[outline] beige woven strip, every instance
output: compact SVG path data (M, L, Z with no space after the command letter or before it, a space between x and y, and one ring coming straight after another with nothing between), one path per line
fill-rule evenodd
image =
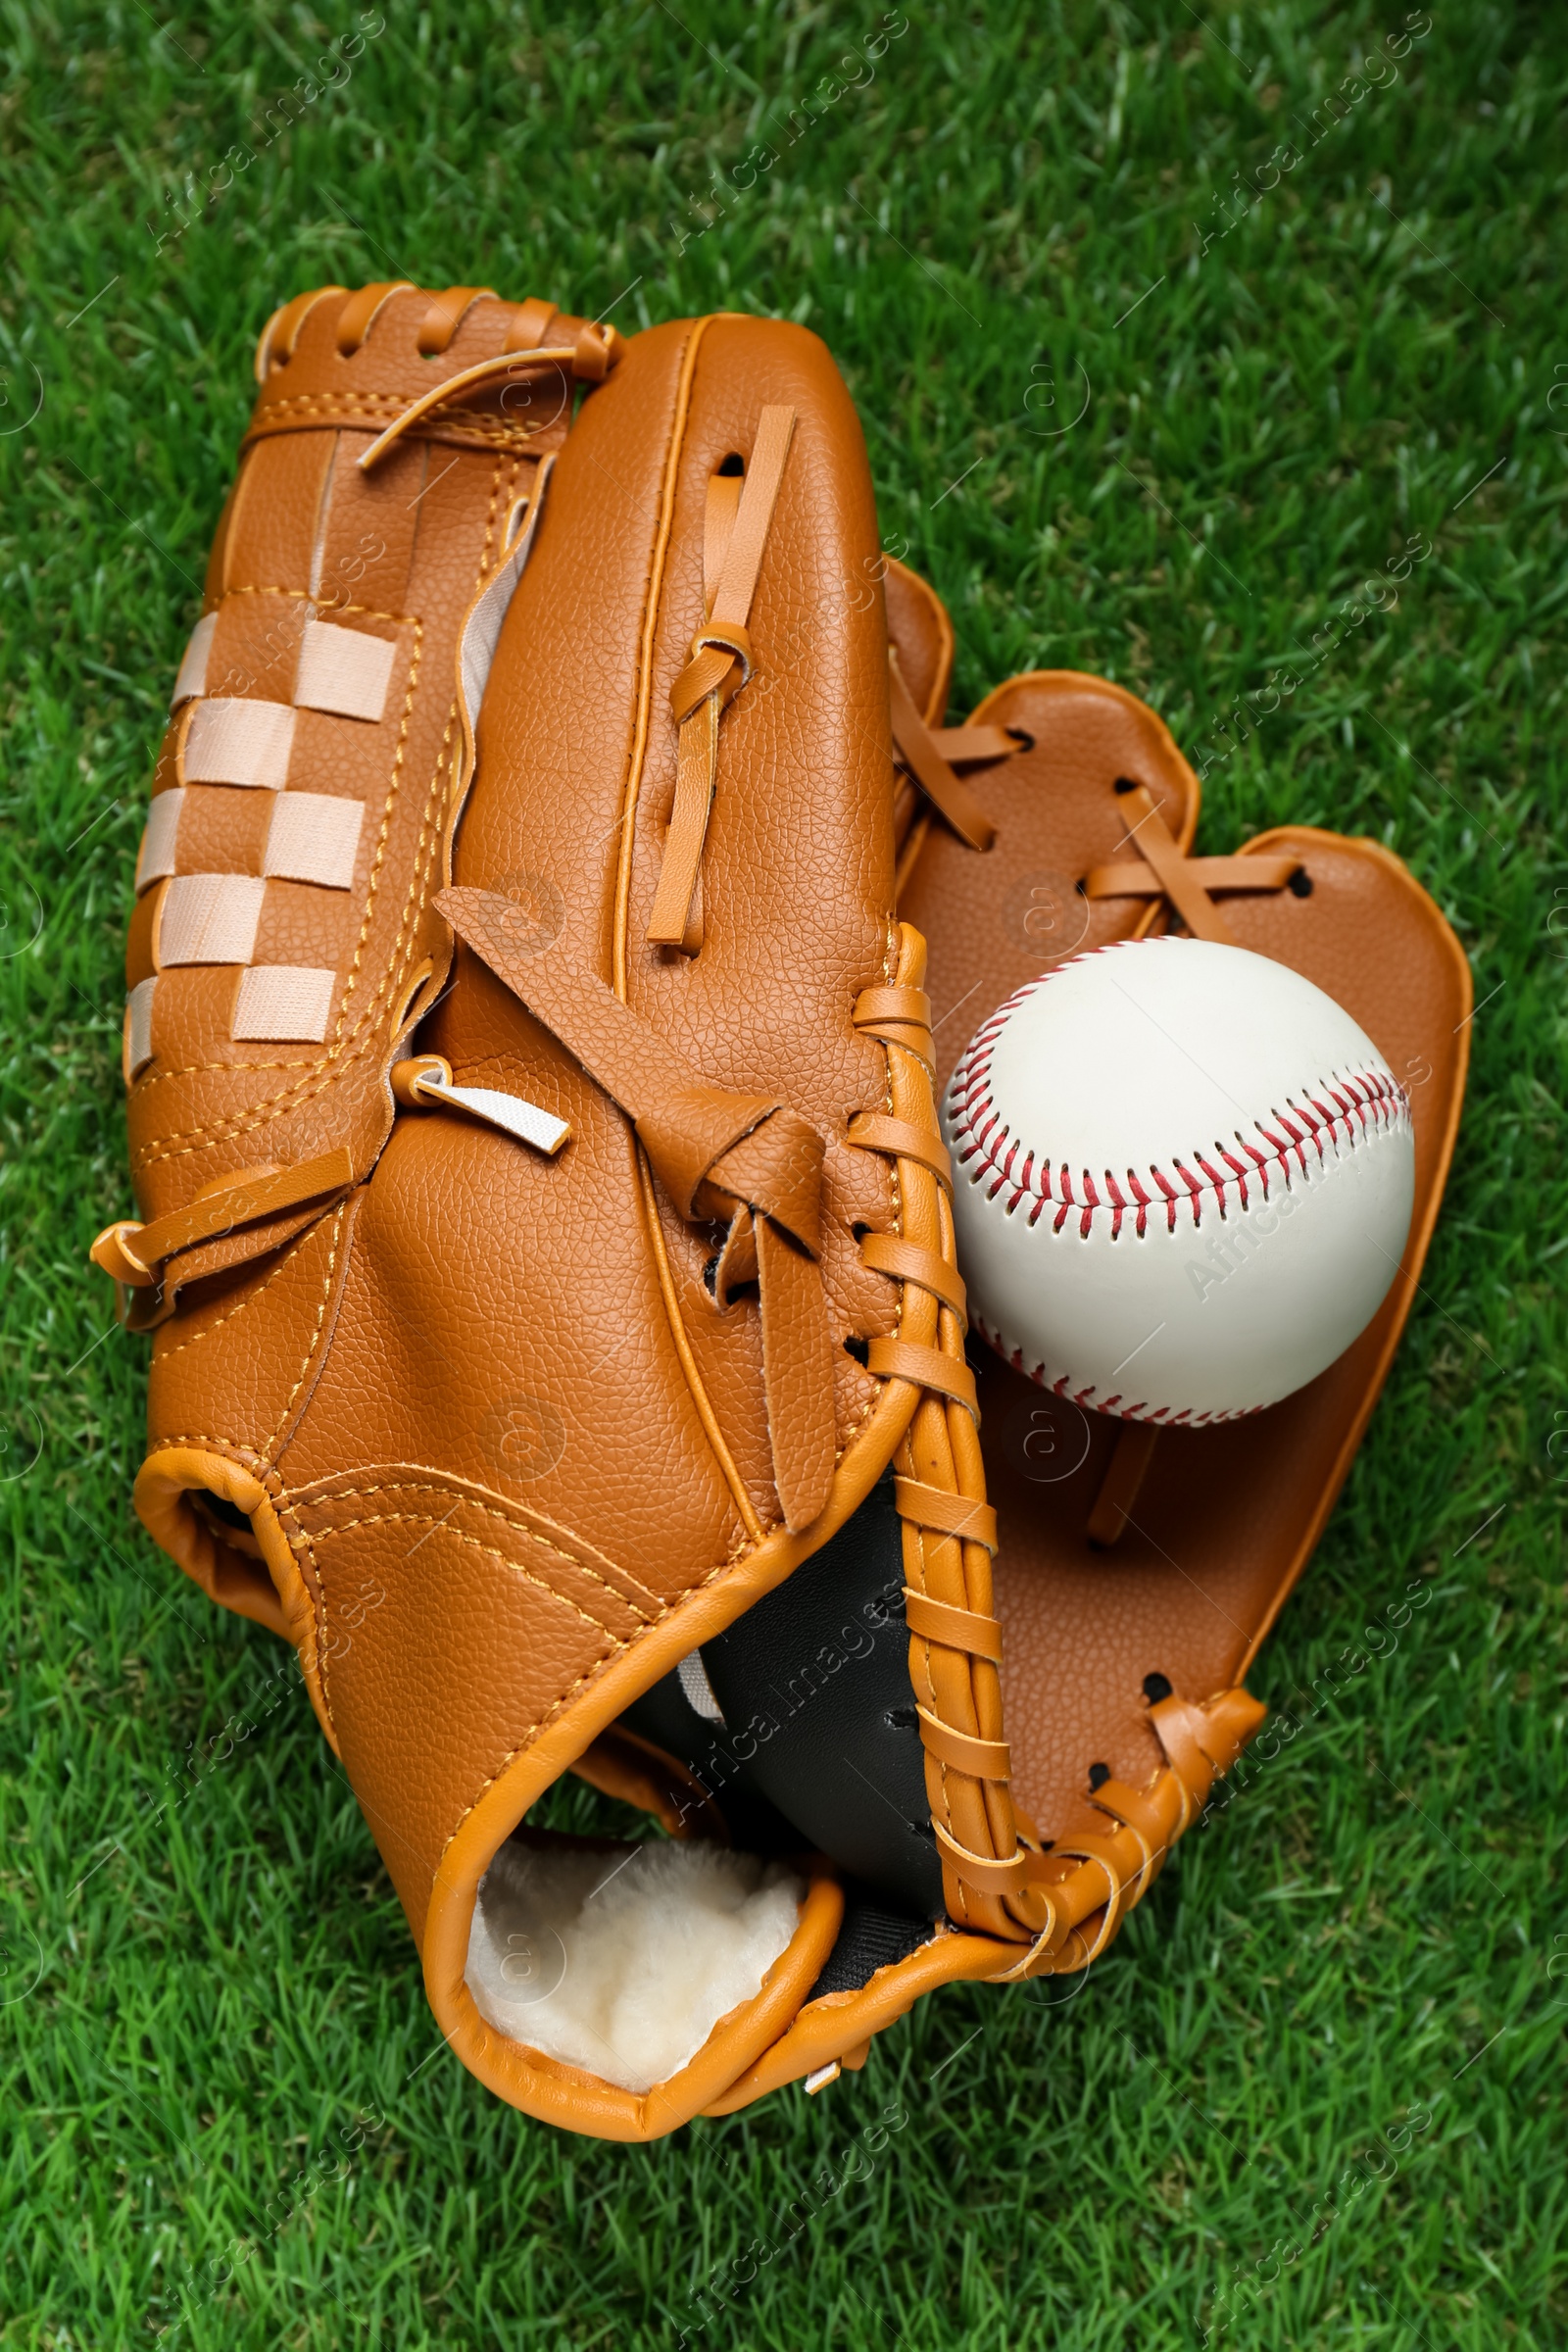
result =
M154 883L174 873L177 831L185 797L182 789L173 786L152 799L137 862L135 888L138 894Z
M383 715L395 651L393 644L358 631L314 619L308 622L303 635L294 699L296 706L371 722L379 721Z
M241 976L231 1033L237 1042L323 1042L329 1019L335 973L329 969L288 966L260 966L247 969Z
M301 792L280 793L275 801L264 862L265 875L346 891L352 884L364 812L363 804L346 799Z
M181 762L185 783L207 782L277 791L286 783L296 716L290 706L255 700L220 698L201 703L191 716Z
M151 1028L154 995L158 984L155 976L139 982L129 993L124 1013L122 1065L124 1081L127 1087L152 1056Z
M154 959L159 970L175 966L248 963L252 956L267 884L263 878L235 875L177 875L168 882L156 924Z
M206 674L218 616L216 612L204 615L196 624L182 660L171 700L171 708L204 693Z

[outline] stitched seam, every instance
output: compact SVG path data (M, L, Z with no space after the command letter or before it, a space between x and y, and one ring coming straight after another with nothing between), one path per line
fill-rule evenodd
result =
M449 1532L458 1542L491 1558L572 1613L599 1633L609 1635L610 1629L579 1605L558 1592L499 1548L452 1527ZM358 1529L387 1524L443 1525L431 1513L384 1512L371 1514L318 1531L312 1542L317 1544ZM636 1610L617 1593L612 1597L648 1622L643 1612ZM601 1579L594 1578L603 1591L610 1592Z
M270 424L287 411L293 416L318 416L343 423L363 414L368 419L395 419L410 405L396 396L368 392L346 395L298 395L266 402L264 413L249 426L246 441L263 436ZM423 438L435 429L460 429L472 434L478 444L508 450L518 448L550 429L550 424L510 422L486 418L452 402L427 412L409 432Z
M415 632L415 641L397 746L383 814L383 837L388 813L398 786L398 774L404 753L414 694L419 670L423 629L417 616L358 605L331 606L334 612L371 617ZM138 1082L132 1093L150 1092L154 1086L180 1078L239 1067L264 1066L209 1062L159 1072ZM261 585L236 585L225 590L223 602L230 596L271 596L314 605L320 602L307 591ZM322 1067L334 1057L329 1054L318 1058L317 1064L297 1063L265 1066L301 1067ZM368 890L368 905L374 897L375 871L373 867ZM188 712L181 712L176 723L188 724ZM446 737L441 748L444 757Z
M153 1358L154 1364L161 1365L204 1341L218 1330L257 1303L282 1272L303 1244L306 1235L301 1234L285 1245L276 1264L259 1287L209 1324L175 1347L160 1348L155 1344ZM167 1328L178 1329L177 1323Z
M1288 1096L1286 1110L1271 1108L1267 1117L1286 1130L1289 1141L1283 1144L1258 1119L1252 1125L1273 1149L1265 1155L1236 1134L1251 1165L1232 1164L1227 1148L1217 1140L1204 1150L1169 1155L1181 1183L1173 1183L1164 1166L1149 1163L1161 1199L1137 1202L1100 1198L1095 1178L1086 1168L1078 1173L1079 1193L1073 1194L1073 1171L1031 1151L1015 1180L1012 1167L1021 1144L999 1119L989 1095L982 1095L977 1108L972 1096L956 1109L955 1136L967 1138L969 1148L955 1156L966 1169L979 1162L969 1181L977 1186L988 1172L996 1177L990 1198L1010 1181L1015 1187L1008 1212L1027 1197L1059 1209L1053 1229L1059 1230L1069 1212L1077 1215L1085 1238L1096 1214L1110 1212L1114 1240L1124 1217L1135 1217L1141 1235L1150 1208L1166 1207L1166 1231L1176 1230L1179 1205L1190 1205L1192 1226L1202 1227L1204 1194L1213 1194L1221 1222L1226 1220L1226 1194L1236 1191L1240 1209L1248 1208L1248 1179L1252 1178L1268 1200L1270 1172L1278 1169L1289 1192L1292 1157L1307 1175L1306 1148L1314 1148L1321 1167L1326 1140L1339 1152L1353 1151L1376 1135L1408 1127L1408 1102L1392 1075L1373 1071L1337 1074L1302 1091L1308 1108ZM1325 1111L1320 1096L1334 1097L1336 1087L1365 1089L1365 1099L1351 1101L1363 1123L1358 1136L1349 1110ZM1227 1161L1228 1173L1221 1178L1208 1160L1209 1152ZM1205 1169L1200 1184L1183 1164L1184 1158ZM1119 1193L1119 1182L1106 1170L1102 1179ZM998 1157L1003 1146L1011 1143L1005 1158Z
M1018 988L977 1033L950 1083L954 1135L957 1164L971 1171L971 1186L995 1176L988 1200L1009 1182L1015 1187L1005 1213L1010 1215L1025 1198L1032 1198L1031 1226L1049 1203L1058 1209L1052 1230L1059 1233L1070 1212L1078 1215L1081 1238L1088 1238L1096 1213L1108 1209L1115 1241L1124 1217L1133 1216L1139 1238L1146 1232L1149 1208L1165 1207L1167 1232L1176 1228L1179 1203L1190 1203L1192 1225L1201 1227L1203 1194L1212 1192L1221 1221L1226 1221L1226 1192L1235 1189L1242 1211L1249 1207L1248 1181L1250 1176L1268 1200L1270 1171L1277 1168L1289 1192L1292 1155L1307 1176L1306 1146L1312 1146L1322 1166L1325 1136L1340 1151L1353 1151L1372 1132L1390 1132L1410 1127L1409 1097L1389 1071L1337 1072L1298 1090L1305 1103L1288 1096L1286 1111L1271 1106L1266 1116L1285 1132L1285 1142L1256 1118L1253 1129L1271 1149L1263 1154L1237 1131L1234 1136L1250 1166L1235 1158L1222 1141L1167 1155L1182 1181L1174 1184L1163 1165L1149 1163L1159 1198L1145 1193L1141 1176L1127 1169L1135 1200L1122 1199L1119 1180L1108 1170L1101 1172L1111 1197L1100 1199L1096 1177L1087 1168L1076 1172L1080 1191L1074 1196L1074 1172L1012 1134L997 1113L989 1090L990 1067L997 1042L1012 1011L1070 965L1129 944L1114 941ZM1183 1165L1183 1156L1205 1170L1200 1185ZM1204 1155L1211 1151L1227 1167L1223 1177ZM1027 1154L1015 1178L1012 1167L1021 1147ZM1349 1095L1349 1104L1338 1101L1337 1087Z
M191 1150L206 1148L206 1143L246 1132L316 1099L372 1048L374 1018L383 1001L406 977L416 943L415 928L404 937L412 901L417 896L421 858L426 884L442 835L437 824L432 844L427 842L432 807L444 775L457 715L457 701L454 697L432 773L415 852L415 873L380 983L346 1042L338 1044L344 1013L354 984L352 975L340 1010L333 1048L316 1060L258 1063L208 1062L150 1074L131 1088L132 1095L170 1079L245 1070L300 1070L321 1074L321 1083L313 1089L304 1080L256 1107L256 1115L233 1127L205 1127L162 1140L164 1144L188 1143ZM357 972L372 909L375 883L404 754L422 644L422 626L416 619L368 607L348 606L332 610L373 616L416 629L416 642L398 747L383 814L382 830L353 968ZM498 459L492 479L491 500L478 578L487 571L503 460ZM279 595L299 601L314 601L303 591L246 586L227 589L225 594ZM186 1154L165 1151L160 1145L133 1156L133 1167L143 1167L160 1158ZM514 459L511 479L514 482L519 461Z
M286 1516L298 1536L298 1548L302 1548L309 1563L314 1591L311 1594L317 1621L316 1669L326 1718L335 1736L337 1730L329 1687L327 1642L327 1603L324 1584L312 1538L304 1527L292 1502L279 1502L279 1522Z
M1095 1402L1096 1383L1076 1390L1068 1386L1074 1377L1069 1371L1054 1382L1046 1381L1043 1362L1031 1367L1024 1362L1021 1347L1008 1348L1004 1338L976 1313L973 1324L983 1339L1014 1369L1051 1394L1067 1398L1084 1410L1114 1411L1116 1418L1165 1427L1194 1429L1237 1421L1266 1409L1257 1405L1194 1412L1189 1406L1176 1411L1167 1405L1151 1410L1146 1401L1126 1404L1117 1394L1101 1404Z
M652 1622L665 1605L647 1587L637 1586L653 1605L651 1611L625 1596L581 1556L539 1533L526 1521L511 1516L505 1509L454 1492L444 1485L421 1484L412 1480L386 1482L371 1488L341 1490L316 1500L303 1500L297 1507L321 1508L338 1501L371 1499L383 1494L424 1494L450 1499L462 1507L478 1512L561 1557L597 1585L619 1603Z
M530 1726L517 1744L502 1759L495 1773L486 1778L452 1829L442 1846L432 1878L438 1878L447 1853L467 1819L488 1792L546 1727L559 1715L613 1657L630 1646L644 1629L626 1638L608 1637L608 1629L602 1628L612 1644ZM699 1583L688 1588L680 1597L682 1601L705 1590L755 1547L743 1529L741 1537L731 1553L706 1573ZM676 1603L666 1603L658 1622L670 1613Z
M929 1640L911 1636L918 1643L929 1712L943 1720L935 1688ZM932 1754L922 1741L922 1757L929 1755L937 1766L943 1817L942 1825L950 1836L955 1836L951 1797L948 1788L948 1769L944 1760ZM928 1595L928 1588L924 1530L906 1521L912 1529L919 1565L919 1582L915 1589L923 1595ZM961 1880L957 1880L960 1915L968 1925L968 1888ZM912 1476L915 1468L912 1449L908 1449L908 1474ZM911 1670L910 1681L914 1686L914 1676Z
M328 1260L314 1329L296 1379L264 1448L264 1457L270 1460L318 1347L333 1287L339 1245L349 1203L346 1199L337 1209L330 1238Z
M460 756L451 750L458 716L458 697L454 694L421 812L411 876L387 968L362 1022L370 1022L387 995L403 986L416 949L418 912L428 899L430 879L443 843L445 813L455 795L449 777L456 780ZM503 473L507 468L506 457L498 457L493 468L484 534L475 580L481 583L488 575ZM392 816L390 794L367 908L335 1034L339 1036L369 928L375 881ZM520 461L514 456L507 475L509 492L514 486ZM396 768L403 759L404 741L401 737L392 786L396 790ZM411 676L409 702L412 707L415 678ZM398 958L395 976L389 967ZM404 738L410 712L406 710Z
M319 1079L314 1086L303 1081L256 1106L254 1115L233 1123L189 1131L164 1141L182 1145L178 1152L148 1146L132 1162L138 1168L196 1152L248 1132L313 1102L345 1077L375 1047L375 1019L381 1005L406 980L416 943L412 934L405 940L401 922L399 934L388 950L388 961L374 994L341 1047L335 1045L326 1057L313 1061L255 1063L210 1062L161 1074L161 1079L218 1073L228 1075L256 1070L306 1070ZM429 811L440 782L455 715L454 704L427 797L416 858L422 858L426 884L440 842L440 827L426 838ZM418 870L409 892L410 902L418 895ZM395 967L390 959L401 956Z
M411 720L422 659L422 627L415 623L415 644L396 749L375 852L368 881L365 907L333 1036L334 1045L341 1043L350 1003L357 987L367 940L370 928L395 808L401 787ZM450 740L451 710L427 790L415 860L422 854L429 808ZM416 884L411 880L388 963L403 950L409 906ZM365 1018L371 1018L383 993L378 989Z

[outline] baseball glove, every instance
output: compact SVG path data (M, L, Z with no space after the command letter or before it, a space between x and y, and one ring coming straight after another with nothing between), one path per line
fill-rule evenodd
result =
M1112 689L1025 680L1002 690L968 729L942 731L953 637L933 593L881 558L859 426L822 345L797 327L725 316L619 338L536 305L384 287L300 297L262 336L259 400L156 776L131 939L125 1061L140 1219L111 1226L93 1250L153 1345L149 1449L135 1496L148 1530L217 1598L287 1634L409 1915L441 2031L480 2080L537 2117L632 2140L862 2062L869 2037L935 1983L1083 1966L1105 1942L1262 1714L1238 1678L1339 1483L1408 1303L1407 1283L1318 1415L1248 1474L1289 1484L1269 1550L1233 1544L1241 1642L1216 1643L1130 1542L1083 1561L1082 1521L1008 1484L1004 1554L986 1492L934 1077L1008 989L996 911L1049 868L1108 937L1176 914L1196 929L1229 879L1189 858L1198 788L1156 719ZM1278 939L1394 1052L1431 1044L1462 993L1446 932L1395 861L1320 837L1253 857L1248 919L1304 904L1327 921ZM527 1812L566 1768L661 1820L669 1838L584 1841L527 1825ZM1452 1046L1434 1068L1410 1281L1436 1206L1461 1074ZM1132 1488L1094 1431L1099 1540ZM923 943L896 890L937 933L948 1021L932 1026ZM1147 1479L1148 1506L1192 1483L1171 1440ZM1148 817L1127 857L1125 775ZM1018 955L1044 963L1034 895ZM1129 1594L1107 1645L1103 1585ZM1004 1625L1014 1747L1002 1723ZM1284 887L1306 858L1316 898Z

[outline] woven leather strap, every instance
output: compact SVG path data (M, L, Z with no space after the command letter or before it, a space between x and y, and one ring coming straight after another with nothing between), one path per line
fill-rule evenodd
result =
M962 1318L966 1312L966 1289L956 1268L936 1252L898 1236L868 1233L861 1238L860 1249L863 1261L870 1268L927 1291Z
M939 1137L913 1124L879 1113L858 1112L849 1121L848 1140L851 1144L891 1155L910 1159L929 1169L943 1185L951 1187L951 1155Z
M1000 1665L1002 1654L1001 1629L996 1620L979 1612L943 1603L906 1587L904 1594L906 1622L910 1635Z
M599 380L592 372L597 363L599 376L606 371L613 346L602 345L591 337L573 343L520 351L514 349L490 356L439 383L407 407L362 453L357 461L360 470L368 472L408 431L451 403L461 403L466 395L504 378L520 379L534 368L557 366L568 373ZM346 319L352 305L345 308Z
M1157 804L1148 787L1138 782L1126 795L1129 839L1137 844L1158 886L1158 892L1168 899L1194 937L1228 945L1237 944L1194 869L1196 862L1187 858L1172 836Z
M981 1544L993 1556L999 1547L996 1511L988 1504L904 1476L896 1481L896 1507L905 1519L921 1528Z
M1273 893L1287 886L1301 865L1295 858L1237 856L1184 858L1186 874L1207 894ZM1083 881L1086 896L1092 900L1125 897L1154 899L1166 895L1165 885L1147 859L1132 859L1092 868Z

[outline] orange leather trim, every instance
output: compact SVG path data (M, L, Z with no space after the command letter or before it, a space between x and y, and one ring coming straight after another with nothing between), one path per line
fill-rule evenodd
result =
M429 389L415 400L360 454L356 462L361 472L368 473L395 443L428 415L461 398L464 393L515 373L526 367L555 364L566 368L575 356L572 346L560 346L522 353L494 353Z
M982 1740L954 1730L921 1705L917 1710L922 1740L928 1751L940 1761L973 1777L1004 1781L1009 1779L1011 1771L1010 1754L1005 1741Z
M346 295L347 288L334 284L305 291L275 312L259 339L255 356L255 375L258 382L263 382L272 367L285 364L292 356L304 321L317 303L333 294Z
M1090 1541L1102 1545L1111 1545L1123 1532L1152 1460L1159 1432L1155 1426L1128 1421L1120 1427L1112 1458L1086 1525Z
M907 1121L872 1112L857 1112L849 1122L847 1140L853 1145L913 1160L931 1171L943 1185L951 1185L951 1157L939 1135Z
M1288 858L1251 859L1241 855L1187 859L1190 877L1205 892L1268 892L1286 887L1300 863ZM1093 867L1084 878L1084 893L1090 900L1121 896L1155 898L1165 896L1165 887L1147 860L1131 860Z
M448 288L432 298L416 338L416 346L422 357L431 357L445 351L456 333L467 310L474 301L484 296L496 297L496 289L488 287L462 286Z
M868 1345L868 1368L874 1377L903 1381L955 1399L978 1419L978 1406L973 1374L962 1360L950 1357L941 1349L896 1338L874 1338Z
M682 946L688 932L717 773L719 714L754 670L751 642L746 628L767 534L795 428L796 411L784 405L762 407L752 456L724 543L722 564L716 578L705 579L707 621L692 640L691 659L670 687L671 710L680 732L676 791L655 900L645 935L653 945ZM710 497L705 534L705 574L709 558L716 555L715 502Z
M903 677L896 651L889 649L889 679L892 728L899 761L917 781L926 795L964 843L978 853L988 851L995 839L996 827L941 754L917 710Z
M155 1286L168 1259L196 1245L349 1185L353 1180L352 1155L346 1147L340 1147L301 1165L256 1172L241 1170L207 1185L190 1203L145 1225L118 1224L107 1229L94 1241L88 1255L118 1280L139 1287Z
M710 2117L725 2116L835 2060L905 2017L922 1995L952 1982L993 1979L1015 1963L1018 1948L983 1936L939 1930L932 1940L902 1961L877 1971L859 1991L826 1995L804 2008L790 2030L741 2078L703 2111Z
M738 2077L751 2069L793 2021L833 1947L843 1917L843 1891L819 1864L810 1882L793 1940L766 1975L759 1995L722 2019L692 2061L668 2081L644 2095L622 2090L513 2042L484 2023L463 1979L466 1937L455 1969L437 1977L427 1946L425 1977L430 2001L444 2033L463 2063L492 2090L537 2118L570 2131L628 2143L662 2138L710 2105Z
M147 1456L132 1488L134 1508L150 1536L211 1597L293 1643L318 1721L335 1752L338 1744L323 1700L315 1646L315 1612L292 1548L278 1519L271 1494L261 1479L224 1455L199 1447L166 1446ZM263 1555L268 1575L242 1553L217 1540L187 1499L193 1490L215 1494L248 1515Z
M1130 818L1129 831L1160 884L1161 890L1194 937L1219 944L1236 945L1235 936L1214 906L1193 865L1171 834L1149 787L1140 784L1135 792L1126 796L1126 806L1136 813Z
M347 358L357 352L365 340L377 314L386 301L395 293L414 290L411 281L382 281L362 287L344 304L338 316L336 337L339 354Z
M860 1249L863 1262L871 1268L928 1292L961 1318L966 1314L966 1292L960 1275L938 1253L897 1236L868 1233L861 1237Z
M906 1587L904 1593L906 1623L910 1636L1002 1663L1002 1631L996 1619L971 1610L945 1603Z
M920 1481L901 1476L896 1481L896 1506L902 1518L923 1528L981 1544L993 1555L998 1549L997 1516L992 1506L950 1491L938 1489Z

